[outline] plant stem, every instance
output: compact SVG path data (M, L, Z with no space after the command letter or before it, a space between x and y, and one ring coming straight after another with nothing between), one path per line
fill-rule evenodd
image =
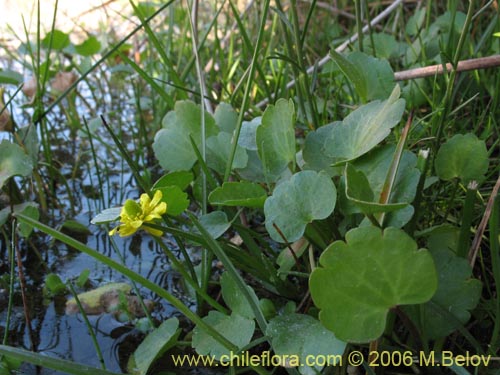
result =
M356 20L357 32L359 36L361 36L362 34L362 22L361 5L361 1L363 0L355 0L355 10ZM359 51L363 52L363 38L359 37L358 40Z
M490 237L490 252L492 265L491 266L495 283L495 287L497 292L495 298L495 315L494 327L491 336L489 348L491 353L496 353L496 349L498 346L498 339L500 332L500 297L498 291L500 287L500 258L499 253L500 249L499 242L500 212L500 201L497 195L494 199L492 214L489 221Z
M471 181L467 187L467 191L463 210L462 215L462 220L459 239L458 244L457 255L464 258L467 258L467 255L470 244L470 228L472 223L473 215L473 211L475 198L477 191L478 185L476 181Z
M10 265L9 290L9 295L7 311L5 323L5 327L3 339L2 341L3 345L7 344L9 333L9 327L12 313L14 292L15 270L15 266L14 245L15 247L14 239L14 235L11 236L10 246L8 246ZM12 235L15 231L15 220L12 220L11 229ZM2 232L6 241L5 243L9 243L7 236L2 228Z
M74 298L78 308L82 316L86 326L87 326L87 330L90 335L100 363L103 370L106 370L106 368L103 356L94 331L89 321L86 313L82 306L77 294L75 291L71 282L68 282L67 285L70 291Z
M473 14L473 1L469 0L469 6L464 26L462 30L456 51L452 63L453 70L451 70L444 97L438 108L435 110L435 114L432 121L437 124L437 128L434 141L432 154L430 158L425 159L425 164L417 188L414 204L414 215L407 227L408 234L412 235L416 229L416 225L421 214L421 207L423 191L427 172L433 168L435 158L440 145L445 125L445 121L451 109L453 89L457 73L456 67L457 67L461 53L469 27L471 23Z
M258 57L261 47L264 34L266 21L270 3L270 0L265 0L263 12L257 40L253 54L247 81L243 98L232 142L230 156L227 163L223 181L227 182L230 175L237 147L244 116L249 104L250 98L250 93L257 64Z

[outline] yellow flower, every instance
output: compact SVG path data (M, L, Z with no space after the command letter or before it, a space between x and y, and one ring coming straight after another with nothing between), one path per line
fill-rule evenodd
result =
M161 202L162 197L162 193L160 190L156 190L152 200L148 194L142 194L138 203L133 200L127 200L124 205L120 213L120 220L121 224L109 232L110 236L117 233L122 237L128 236L133 234L138 230L142 228L154 236L158 236L162 235L162 231L145 226L143 228L143 223L153 222L157 219L160 219L162 215L166 213L167 209L167 205L165 202Z

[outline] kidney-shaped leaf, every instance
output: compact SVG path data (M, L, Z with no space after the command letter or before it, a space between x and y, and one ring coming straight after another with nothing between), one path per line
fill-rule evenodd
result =
M398 124L401 119L405 105L405 100L399 99L400 93L399 86L396 85L390 97L383 102L375 101L360 107L347 116L342 122L328 127L326 131L322 131L323 140L311 135L306 138L304 153L304 158L306 162L314 165L323 164L327 161L337 164L342 164L357 158L371 150L389 135L391 129Z
M253 335L255 328L255 324L253 320L241 316L233 313L232 315L228 316L216 311L210 311L207 316L203 318L204 322L211 326L227 339L239 348L243 347L249 343ZM198 354L203 355L211 355L218 359L224 355L229 355L230 351L217 341L204 330L197 326L194 330L192 341L192 345Z
M50 47L54 50L61 50L70 45L70 41L69 34L68 34L56 29L46 34L47 35L42 39L41 43L44 48L48 48Z
M226 132L221 132L216 136L209 137L206 144L207 146L207 165L222 175L224 172L231 153L231 149L232 135ZM232 168L245 168L248 161L248 157L245 149L238 145L237 145L232 166Z
M90 56L96 54L100 51L101 47L101 43L99 41L95 36L92 35L79 45L75 45L75 49L77 53L83 56Z
M322 369L322 366L316 366L316 371L306 365L306 356L318 356L331 358L333 360L327 364L332 366L341 363L341 357L346 347L346 343L338 340L332 332L327 330L321 323L309 315L305 315L294 313L275 317L270 321L265 334L271 338L272 347L276 355L293 359L297 358L300 365L299 369L302 374L315 374ZM291 332L293 332L294 340L290 339ZM292 361L288 365L295 365Z
M439 305L442 309L455 316L455 319L450 319L446 316L442 315L428 303L419 312L419 318L414 322L419 325L419 321L423 321L423 329L429 339L435 339L447 336L459 327L459 323L464 324L470 319L470 311L475 308L479 301L483 284L478 280L471 277L472 270L466 259L456 256L451 250L444 248L440 249L431 251L436 267L438 274L438 287L436 292L431 301L435 304ZM408 309L412 317L413 308Z
M262 120L262 124L257 128L256 137L258 152L266 173L270 175L279 175L295 158L295 135L294 131L295 119L295 114L293 102L292 100L279 99L276 104L268 106L263 115Z
M330 177L322 172L318 173L314 171L307 170L296 173L288 180L277 186L272 195L266 201L264 205L264 211L266 218L265 226L267 230L275 241L282 242L286 242L274 227L276 225L288 242L293 242L299 239L303 234L307 224L315 220L326 219L333 211L335 206L337 193L334 185Z
M222 186L215 189L209 196L209 202L213 205L239 206L248 207L262 207L267 197L267 194L264 188L259 184L243 181L239 182L225 182Z
M0 144L0 187L2 187L9 178L16 175L27 176L31 174L33 167L31 159L24 151L21 147L6 140L3 140Z
M334 50L332 50L330 54L342 71L354 85L356 90L364 102L368 100L381 99L385 99L390 95L393 88L394 75L390 65L386 59L379 59L361 52L356 51L345 57ZM369 69L365 68L369 65Z
M188 198L188 194L182 191L180 187L175 185L157 188L156 190L160 190L162 193L162 201L167 204L167 214L174 216L179 215L186 210L190 202Z
M231 224L232 223L228 222L227 215L222 211L214 211L204 215L200 217L200 222L203 226L210 234L214 239L218 238L223 234L230 228Z
M335 333L336 337L344 341L353 342L367 342L377 338L384 332L387 314L390 308L399 305L424 303L432 297L437 287L437 277L432 257L427 250L418 250L416 242L403 231L395 228L388 228L383 231L378 228L370 226L353 229L346 234L346 242L336 241L323 252L320 259L321 266L313 271L310 278L310 290L314 303L321 311L319 316L322 323Z
M224 272L220 279L221 288L222 294L224 301L231 310L232 312L247 318L253 319L255 315L250 304L247 299L243 294L235 280L233 276L228 272ZM256 301L259 301L253 289L246 285L249 293L253 296Z
M163 168L170 171L189 170L197 160L197 156L192 146L190 138L194 140L196 146L200 149L202 134L202 119L200 107L190 101L179 101L176 102L174 111L170 111L163 119L163 129L159 130L155 137L153 147L156 157ZM218 133L218 129L213 118L210 114L205 113L205 134L207 138Z
M480 140L473 134L457 134L441 146L436 157L435 165L438 176L444 180L450 180L457 177L466 182L473 180L482 180L488 168L488 154L484 140Z

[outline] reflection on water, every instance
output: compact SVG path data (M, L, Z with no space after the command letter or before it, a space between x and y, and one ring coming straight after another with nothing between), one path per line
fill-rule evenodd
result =
M121 274L95 261L87 255L78 252L60 243L54 243L52 248L44 252L49 255L45 261L31 260L32 267L38 262L39 268L27 267L26 274L29 289L28 294L32 308L30 313L36 351L47 355L93 366L101 367L85 322L80 314L65 315L65 298L57 298L53 300L43 300L43 279L46 273L44 268L59 275L63 281L73 280L85 269L91 270L90 279L96 287L110 282L127 281ZM161 251L147 235L137 235L131 238L113 238L119 250L119 255L113 250L106 232L90 226L98 235L88 236L87 245L117 261L123 261L127 267L156 282L189 303L189 299L178 284L176 272L172 270ZM110 313L97 316L88 316L93 327L103 355L107 369L116 371L125 370L128 357L144 336L130 324L120 323ZM16 298L16 305L13 318L10 323L9 345L30 349L31 345L20 298ZM156 301L152 316L160 321L172 316L174 310L166 303L139 286L142 297ZM5 309L0 314L0 332L5 327L6 313ZM38 369L38 374L59 374L48 369ZM26 365L22 368L30 373L35 370Z
M148 235L140 233L130 238L109 237L107 229L89 224L92 217L105 208L121 205L127 198L136 199L140 194L126 165L118 154L105 129L98 125L93 129L93 143L97 158L91 154L90 142L83 126L76 131L69 128L63 101L60 107L56 107L46 118L52 157L52 166L56 172L56 181L49 180L49 170L41 164L37 166L45 179L54 183L56 197L49 197L49 212L41 218L51 227L60 228L67 219L75 220L90 230L91 235L72 233L78 239L99 252L117 261L168 290L189 305L194 304L184 289L176 271L172 269L162 251ZM27 329L20 291L20 285L16 280L15 289L13 317L10 322L8 345L29 350L33 347L36 351L47 355L93 366L99 368L100 364L88 330L80 314L69 316L64 313L65 299L48 300L44 298L43 287L47 274L52 273L59 275L62 281L74 280L86 269L90 270L89 280L94 288L110 282L128 282L122 275L87 256L36 231L27 241L20 239L19 247L23 257L23 269L25 273L32 337ZM103 113L126 146L130 150L139 166L150 169L147 155L136 151L143 148L142 139L138 134L138 114L130 99L134 97L130 77L121 77L117 82L104 69L101 73L104 77L89 77L89 81L78 86L79 94L75 101L80 119L93 120ZM107 368L114 371L126 370L126 361L143 337L133 326L118 322L109 314L89 317L96 334ZM155 301L155 308L152 314L153 318L162 321L176 314L170 306L138 285L142 297ZM27 99L20 96L13 103L11 112L19 126L25 126L30 123L34 108L23 107ZM8 288L8 260L6 245L2 236L0 250L0 289ZM106 85L102 86L103 91L97 97L88 87L100 80L110 83L119 82L120 90ZM0 301L0 333L2 338L5 330L7 317L6 304ZM22 370L27 373L50 374L60 374L52 370L23 365ZM173 238L165 237L164 241L173 252L178 252ZM12 139L12 134L0 133L0 139ZM40 162L45 163L44 154L40 148ZM30 199L37 199L36 192L32 192ZM38 138L42 137L37 126Z

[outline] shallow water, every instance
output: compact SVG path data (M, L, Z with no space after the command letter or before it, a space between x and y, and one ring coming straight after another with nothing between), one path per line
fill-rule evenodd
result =
M140 194L127 167L117 155L110 137L102 127L98 127L96 133L104 142L93 140L98 158L97 165L103 181L102 192L98 183L96 166L90 152L90 143L81 133L69 130L60 108L56 108L48 118L51 131L51 146L58 169L66 179L67 184L56 184L56 201L49 201L49 211L47 217L40 219L52 227L57 228L67 219L75 220L89 229L90 234L72 234L88 246L117 261L123 261L128 268L157 283L187 303L192 305L192 301L185 291L176 271L172 270L163 253L149 236L140 233L128 238L113 237L117 248L112 247L106 228L90 224L90 220L103 209L120 205L127 199L136 199ZM21 239L19 245L23 258L23 266L26 282L32 338L27 328L18 281L15 287L13 317L10 322L8 345L29 350L99 368L100 364L90 335L81 314L65 315L65 298L45 299L43 291L45 278L50 273L56 273L63 282L76 279L83 270L90 270L89 280L94 288L110 282L128 281L120 274L89 257L36 231L29 239L29 243ZM118 372L125 371L128 358L144 336L130 324L120 323L110 314L89 317L102 352L107 369ZM122 141L134 152L137 127L135 123L135 108L124 100L133 96L125 82L126 89L115 95L107 93L101 96L102 102L96 103L83 84L80 93L95 107L92 112L77 99L77 106L80 117L94 118L100 113L106 113L115 130L119 129L123 135ZM154 300L156 304L152 314L154 319L162 321L175 314L171 307L138 285L142 297ZM9 271L6 244L2 243L0 250L0 289L7 289ZM20 96L11 111L18 124L29 123L32 109L20 109L26 99ZM61 374L53 370L37 368L26 364L20 369L26 373L49 374ZM6 326L7 312L6 303L0 303L0 335L2 338ZM175 254L177 248L173 239L165 235L164 241ZM2 138L9 139L8 133L3 133Z

